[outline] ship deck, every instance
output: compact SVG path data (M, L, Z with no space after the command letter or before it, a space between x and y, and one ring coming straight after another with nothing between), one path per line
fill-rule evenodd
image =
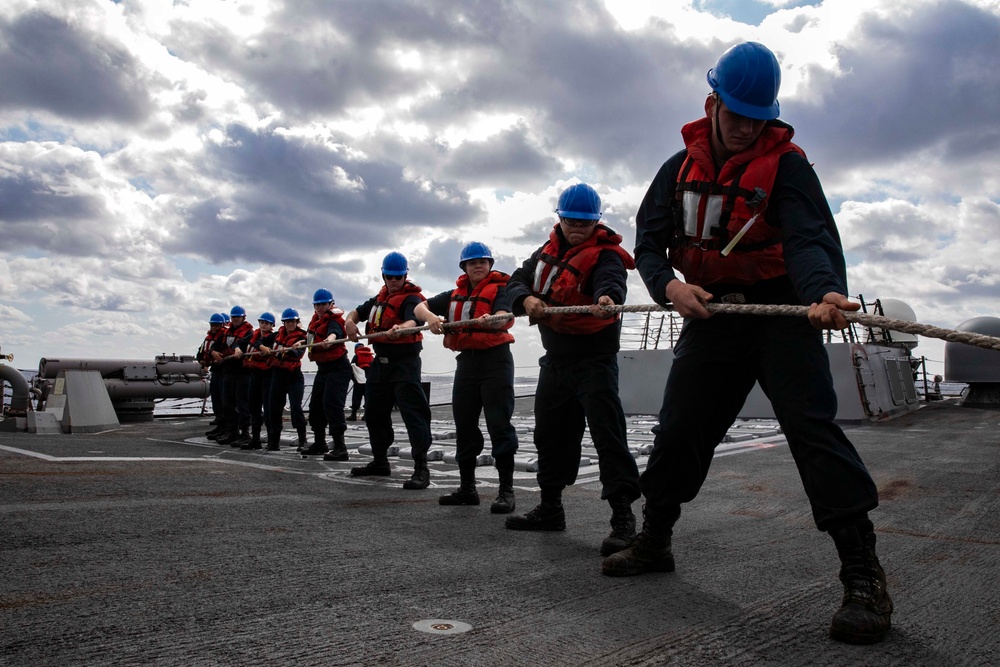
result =
M5 432L0 440L0 545L3 573L0 594L0 663L7 665L235 664L414 665L992 665L1000 663L1000 429L1000 411L959 408L949 399L887 422L846 429L879 485L883 504L872 514L896 610L888 640L870 647L845 646L827 638L827 627L840 599L837 556L829 537L816 531L791 455L780 434L763 432L722 445L700 496L686 508L674 536L677 572L621 579L600 576L599 544L608 531L608 506L601 500L595 456L564 496L568 529L560 534L505 531L502 516L489 514L497 477L489 466L480 467L482 506L440 507L437 497L457 485L449 407L434 408L436 445L443 458L432 462L432 489L403 491L411 462L398 459L390 480L351 479L347 469L369 458L355 451L347 464L301 459L288 445L279 453L240 452L205 441L206 419L162 419L95 434L45 435ZM518 512L528 511L539 501L531 465L531 399L517 400L522 445L516 477ZM633 417L629 435L642 467L652 421ZM350 430L349 448L365 443L362 422ZM747 423L743 430L766 430L766 425Z

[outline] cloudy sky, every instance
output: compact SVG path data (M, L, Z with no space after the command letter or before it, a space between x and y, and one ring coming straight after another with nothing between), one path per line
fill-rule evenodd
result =
M147 359L158 353L193 353L211 314L241 303L252 316L293 306L307 316L315 288L328 287L346 311L376 292L382 255L398 248L410 259L411 276L430 296L454 284L460 247L472 239L492 245L499 269L510 272L543 240L553 222L558 191L579 179L594 185L603 197L606 221L633 244L635 211L658 166L680 147L679 127L703 114L707 70L727 47L744 40L762 41L777 53L783 69L782 113L822 179L846 245L851 295L905 300L923 322L951 328L975 316L1000 314L1000 3L996 0L674 0L456 1L428 0L4 0L0 18L0 346L20 368L35 368L40 357L121 357ZM531 367L540 352L536 335L518 321L517 365ZM425 371L445 372L454 364L435 339L425 354ZM924 340L916 352L942 361L942 345ZM651 302L635 275L628 302Z

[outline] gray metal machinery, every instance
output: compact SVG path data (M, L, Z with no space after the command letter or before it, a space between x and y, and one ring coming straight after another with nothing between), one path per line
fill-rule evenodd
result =
M961 400L961 406L1000 409L1000 352L975 347L955 342L946 342L945 347L945 379L949 382L969 383L968 391ZM957 331L975 333L992 336L1000 336L1000 318L983 316L968 320L956 327Z
M18 419L24 420L29 407L29 401L30 389L27 381L21 372L16 368L0 363L0 389L5 383L11 386L11 400L9 406L4 402L2 420L0 420L0 431L7 430L14 430ZM13 355L0 355L0 361L13 361Z
M826 347L838 400L837 421L844 423L859 423L889 419L919 407L919 398L915 389L912 350L919 343L916 335L879 328L869 328L864 343L852 325L835 339L834 332L829 332ZM626 414L657 414L662 400L663 387L673 359L673 349L649 349L631 350L622 348L618 356L620 372L619 394ZM775 417L770 401L758 384L752 390L739 414L742 419L771 419ZM896 299L880 299L874 303L876 314L908 321L917 321L913 308Z
M35 411L28 410L26 417L18 427L9 427L4 430L27 430L35 432L92 432L105 428L118 426L120 422L151 421L156 400L189 398L204 399L209 396L207 371L191 356L159 355L153 361L113 359L41 359L30 391L38 401Z
M901 348L909 351L918 346L919 338L914 334L875 327L869 328L870 338L867 342L873 342ZM917 322L915 311L906 303L902 300L890 298L882 298L875 301L874 314L894 319L903 320L909 322Z

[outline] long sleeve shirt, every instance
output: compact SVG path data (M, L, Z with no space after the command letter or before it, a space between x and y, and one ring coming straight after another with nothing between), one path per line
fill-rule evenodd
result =
M806 305L820 301L827 292L847 293L846 267L838 230L818 178L808 161L798 153L786 153L780 158L770 203L764 217L766 222L780 229L787 275L748 286L727 283L724 279L710 285L701 285L718 298L730 291L745 294L750 302ZM674 219L669 203L673 201L678 174L687 153L683 149L666 161L651 184L636 216L636 243L634 253L637 268L655 303L666 305L665 287L677 276L669 260L668 251L674 237Z

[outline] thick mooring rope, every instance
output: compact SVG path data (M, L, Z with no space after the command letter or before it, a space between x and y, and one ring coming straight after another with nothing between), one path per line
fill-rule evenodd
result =
M867 326L913 334L1000 351L1000 338L976 333L957 331L909 321L857 312L841 311L847 321ZM767 316L783 316L806 317L810 308L806 306L754 304L707 304L706 309L713 313ZM601 306L606 313L672 312L674 307L655 304ZM513 319L511 313L442 324L445 329L457 329ZM592 306L546 307L546 312L554 314L589 314ZM301 346L294 349L307 349L315 347L326 347L351 341L347 338ZM402 328L395 330L398 336L429 330L429 325ZM376 340L390 337L390 332L380 332L364 335L358 335L358 339ZM260 353L254 352L242 356L252 356Z
M959 331L921 324L915 322L857 312L841 311L847 321L867 326L913 334L1000 351L1000 338L976 333ZM806 306L750 304L707 304L706 309L713 313L728 314L806 317L810 308ZM608 306L608 312L644 312L673 311L672 307L663 307L655 304ZM590 313L590 306L574 306L547 309L551 312L576 313Z

